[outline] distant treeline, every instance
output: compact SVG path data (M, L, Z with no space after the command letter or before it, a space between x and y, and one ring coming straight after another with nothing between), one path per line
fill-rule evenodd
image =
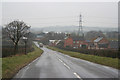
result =
M118 58L118 53L120 53L120 51L116 50L100 50L90 49L78 48L80 49L69 48L71 47L67 48L66 46L66 48L58 46L56 46L56 47L61 49L70 51L79 52L84 54L88 54L93 55L105 57Z

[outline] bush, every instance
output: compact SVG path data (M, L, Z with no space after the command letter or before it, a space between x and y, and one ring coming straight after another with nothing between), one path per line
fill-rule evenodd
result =
M89 54L99 56L105 57L118 58L118 53L120 53L120 51L116 50L100 50L90 49L86 49L82 48L76 49L69 47L70 48L65 47L67 48L56 46L58 48L71 51L78 52L85 54Z
M10 46L12 45L8 46L2 46L2 57L7 57L13 55L14 55L14 46ZM25 52L25 50L24 45L20 45L22 46L18 46L18 50L16 54L24 54ZM33 51L35 49L31 47L33 46L30 46L26 48L27 53Z

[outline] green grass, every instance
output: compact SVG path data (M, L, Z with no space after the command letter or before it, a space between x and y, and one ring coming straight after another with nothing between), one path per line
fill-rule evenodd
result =
M120 69L120 66L118 66L118 62L120 62L120 61L117 60L120 60L120 59L116 58L103 57L92 55L84 54L77 52L68 51L64 50L54 47L52 47L48 46L47 48L60 52L68 55L74 57L82 59L96 63L108 66L118 69Z
M12 78L21 68L25 66L32 61L41 55L43 52L40 48L37 48L34 44L33 46L35 50L34 51L29 53L26 55L13 56L11 57L2 58L2 78Z
M2 77L2 58L0 58L0 80Z

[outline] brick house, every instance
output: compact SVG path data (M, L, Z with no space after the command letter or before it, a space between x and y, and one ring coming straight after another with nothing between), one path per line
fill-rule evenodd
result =
M64 47L73 47L73 39L69 36L65 38L64 41Z
M88 44L83 37L72 37L73 41L73 48L87 48Z
M108 49L109 47L109 41L105 38L99 36L99 37L96 38L92 40L91 44L88 46L88 49Z
M64 39L64 47L68 47L77 48L87 48L88 44L84 39L83 37L76 37L78 36L71 37L70 35L68 36Z
M119 45L119 41L115 41L111 40L113 41L109 41L109 48L111 49L118 50L119 48L118 43Z

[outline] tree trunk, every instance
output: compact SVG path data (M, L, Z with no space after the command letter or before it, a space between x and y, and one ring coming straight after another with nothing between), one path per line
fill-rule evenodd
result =
M25 56L27 54L26 49L26 40L25 43Z
M18 43L15 43L14 48L14 55L17 53L18 49Z

